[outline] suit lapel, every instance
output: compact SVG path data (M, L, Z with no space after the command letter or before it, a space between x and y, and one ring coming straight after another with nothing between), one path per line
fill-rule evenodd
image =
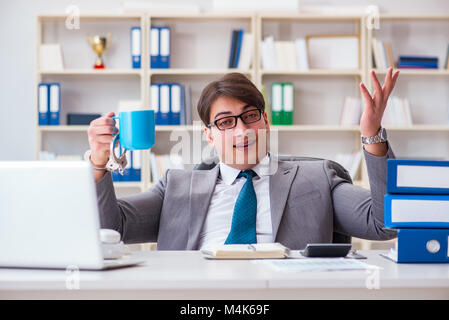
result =
M273 239L276 240L278 230L292 183L298 169L298 165L281 161L273 157L273 161L277 161L278 166L277 170L274 174L270 176L269 182L271 215L272 221Z
M210 170L193 170L192 175L190 189L190 212L189 229L187 246L187 250L197 250L200 233L203 226L210 202L216 183L219 171L219 165L217 165Z

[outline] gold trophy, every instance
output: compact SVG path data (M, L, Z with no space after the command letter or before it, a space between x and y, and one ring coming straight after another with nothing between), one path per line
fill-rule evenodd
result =
M97 58L94 67L94 69L104 69L105 67L102 57L102 55L104 52L109 46L111 38L111 34L109 32L106 37L102 37L98 35L92 36L88 35L88 39L93 49L97 54Z

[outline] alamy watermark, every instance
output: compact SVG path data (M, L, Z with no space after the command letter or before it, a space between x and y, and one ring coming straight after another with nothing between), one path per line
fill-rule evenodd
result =
M67 29L72 30L79 30L80 28L80 10L78 6L76 5L70 5L66 7L65 12L67 15L65 22L65 25Z
M66 279L65 283L67 291L68 290L79 290L80 288L80 272L78 266L74 265L70 265L68 266L67 266L65 271L66 275Z

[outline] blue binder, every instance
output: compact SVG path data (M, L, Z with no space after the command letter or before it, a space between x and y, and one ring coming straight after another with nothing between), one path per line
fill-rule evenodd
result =
M449 194L449 161L414 160L394 159L387 159L387 193L418 194ZM440 187L434 187L438 185Z
M183 86L181 86L181 105L180 124L182 125L186 125L187 123L187 115L186 104L185 87Z
M159 84L151 84L150 88L151 92L150 91L151 97L151 108L154 110L155 114L155 123L156 125L160 125L161 121L160 106L160 88Z
M51 83L47 86L49 86L49 125L59 125L60 123L60 108L61 104L60 99L61 95L60 84L58 83Z
M137 69L141 68L141 47L142 49L141 42L141 27L137 26L135 27L131 27L130 34L130 40L132 63L132 67L133 69Z
M170 125L170 102L171 98L170 89L170 84L166 83L163 83L159 84L159 111L160 115L159 117L160 123L158 124L163 125Z
M48 84L44 83L39 83L38 88L38 109L39 117L38 124L41 125L48 125L49 123L49 89Z
M160 68L160 37L159 28L157 27L151 27L150 30L150 68Z
M449 228L449 195L416 195L394 194L386 194L384 198L384 225L389 228Z
M448 243L449 235L449 229L399 229L397 234L398 242L395 260L399 263L448 263L449 261Z
M141 181L141 151L139 150L135 150L131 152L131 159L132 163L130 173L129 181Z
M175 125L180 125L181 123L182 101L182 86L178 83L172 83L170 87L170 124Z
M235 59L233 64L233 68L237 68L239 63L240 56L242 45L242 43L244 32L243 28L238 31L237 43L235 55Z
M163 26L165 27L159 27L159 56L160 54L159 63L159 68L170 68L170 46L171 32L170 27Z

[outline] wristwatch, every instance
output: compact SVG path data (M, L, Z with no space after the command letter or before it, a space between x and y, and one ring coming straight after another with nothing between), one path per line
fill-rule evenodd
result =
M362 144L367 145L373 144L386 142L387 140L387 134L385 128L381 127L376 135L371 137L367 137L361 136L361 138Z

